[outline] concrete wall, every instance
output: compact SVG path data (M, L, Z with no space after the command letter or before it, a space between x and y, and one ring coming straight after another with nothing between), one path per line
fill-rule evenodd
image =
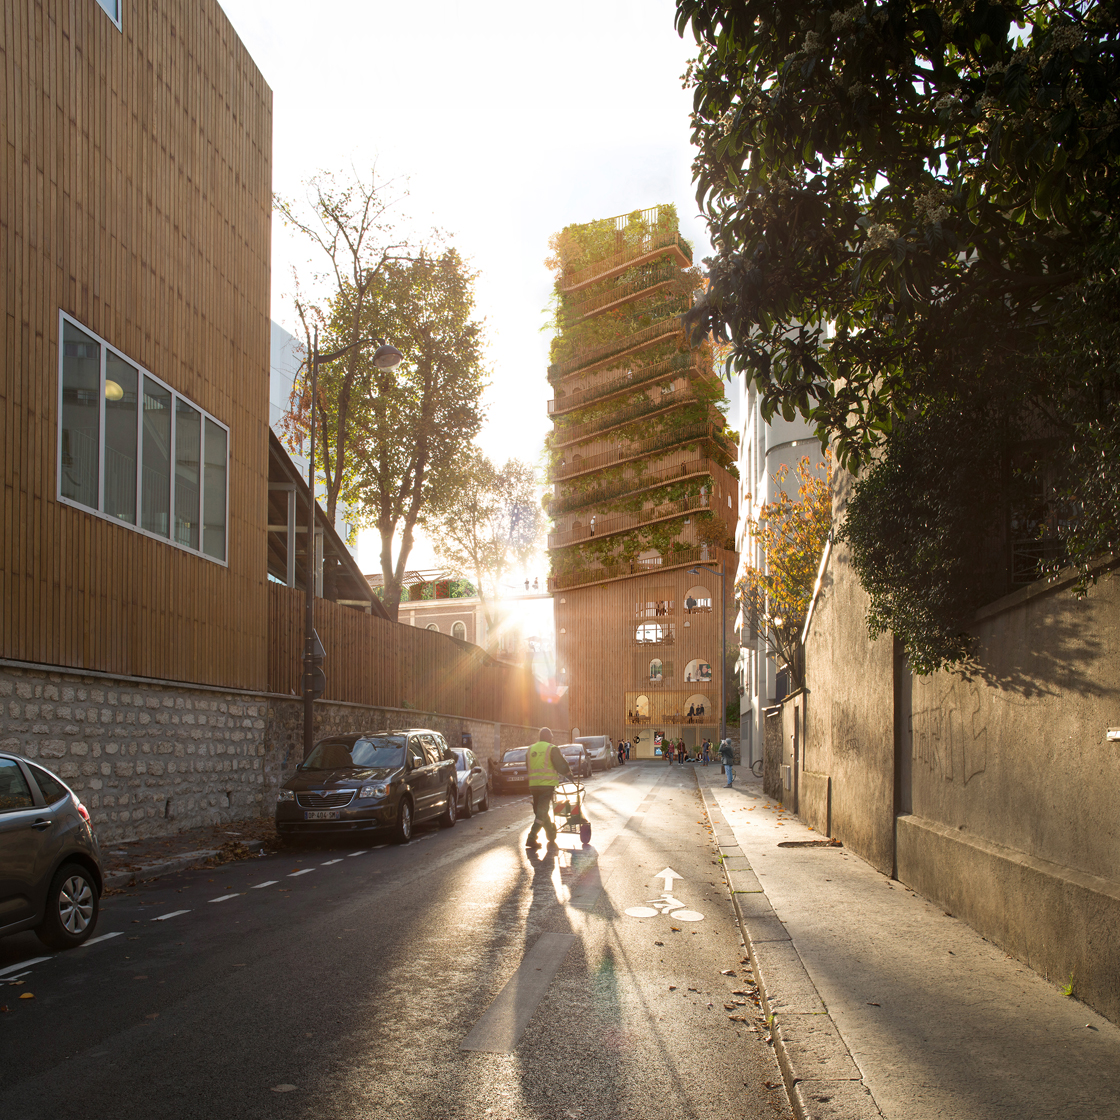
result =
M59 775L85 803L102 843L173 834L194 827L272 814L277 789L302 758L302 701L293 698L113 677L105 674L73 674L0 662L0 749L32 759ZM451 745L459 745L463 730L472 733L474 751L485 761L497 759L500 749L532 743L540 730L416 711L320 701L316 705L316 737L339 732L407 726L425 726L443 733Z
M1120 743L1108 740L1107 730L1120 724L1120 569L1102 569L1101 579L1080 602L1070 592L1071 580L1025 588L980 611L972 628L980 643L971 671L915 677L894 650L889 636L871 643L864 628L867 602L842 548L835 548L823 581L806 642L807 688L799 813L813 827L840 839L879 870L895 876L1058 984L1073 982L1074 995L1120 1022L1120 818L1115 805L1120 782ZM788 740L794 715L783 710L784 737Z

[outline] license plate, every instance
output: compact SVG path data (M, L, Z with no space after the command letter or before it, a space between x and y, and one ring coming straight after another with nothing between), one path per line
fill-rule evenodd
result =
M340 810L317 810L315 811L309 811L305 812L305 820L338 820L340 817Z

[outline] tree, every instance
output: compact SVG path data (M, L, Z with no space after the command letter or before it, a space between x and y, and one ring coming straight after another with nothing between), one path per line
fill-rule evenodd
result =
M496 632L500 621L498 608L501 580L512 567L524 567L541 545L544 518L537 497L536 477L531 465L511 458L501 469L473 445L464 451L453 485L448 488L444 501L437 507L430 507L424 522L444 560L457 571L471 575L477 587L490 633Z
M304 235L314 247L319 268L310 274L319 296L308 295L296 277L295 307L303 330L306 358L294 385L283 427L290 439L301 441L309 434L313 409L318 441L315 471L325 479L328 517L333 524L339 499L353 500L356 449L365 426L369 411L368 358L379 345L374 339L385 333L379 314L385 302L385 274L390 264L408 256L409 247L396 233L389 216L395 201L385 197L390 186L373 171L367 180L356 176L347 182L326 171L315 176L307 184L307 207L299 209L291 202L278 197L275 206L284 223ZM311 404L311 358L314 329L318 328L321 354L344 352L334 361L320 362L317 400Z
M450 248L437 257L389 263L384 274L385 301L370 309L369 330L382 327L405 357L394 374L374 368L369 353L358 363L363 383L370 387L370 407L356 445L354 492L361 522L377 527L381 540L380 556L384 587L383 602L395 620L407 562L413 546L415 528L429 503L433 508L446 504L459 476L460 465L483 421L481 395L486 383L483 363L481 323L474 318L474 277L456 251Z
M747 565L743 576L736 582L736 594L765 634L769 656L790 667L794 687L801 686L800 634L812 597L821 557L831 526L831 461L827 458L823 472L814 472L808 455L801 458L796 467L797 493L793 498L784 487L790 471L784 464L772 477L778 490L775 500L763 504L758 519L748 517L749 536L762 547L764 566Z
M956 415L988 450L979 475L999 487L1004 510L1018 487L1048 489L1053 531L1087 578L1093 557L1120 546L1120 490L1108 465L1120 448L1120 355L1114 309L1120 297L1120 126L1115 109L1120 88L1120 6L1115 2L1047 2L755 0L729 6L708 0L677 0L678 31L691 25L701 49L687 79L695 86L695 176L716 249L708 292L689 314L693 330L731 341L730 368L745 371L759 391L765 416L803 414L850 471L906 453L919 431L948 437L914 460L905 484L927 510L956 501L949 520L962 521L976 494L938 494L940 462L957 450L945 417ZM928 666L958 659L945 636L959 631L980 589L974 581L957 596L928 598L921 609L933 628L909 625L908 653ZM962 562L973 543L944 538L933 567L954 566L967 585L975 574ZM866 503L884 514L867 537L890 536L889 502ZM895 612L889 597L872 603L879 620L894 630ZM856 566L866 588L876 573ZM920 593L944 582L917 579Z

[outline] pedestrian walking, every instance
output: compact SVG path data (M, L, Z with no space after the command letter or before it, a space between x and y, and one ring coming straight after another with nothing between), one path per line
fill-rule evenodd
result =
M548 839L548 850L557 851L556 837L558 831L551 817L551 807L553 792L563 777L572 778L571 771L561 752L553 743L553 732L547 727L541 727L538 740L528 748L527 757L528 783L533 805L534 817L525 845L527 849L534 850L540 846L537 837L542 827Z
M617 749L617 755L620 766L625 763L625 748L624 741L620 740Z
M721 743L719 750L720 757L724 767L727 779L726 788L731 788L733 781L733 771L734 753L729 739L724 739Z
M702 753L702 763L705 767L709 764L711 751L711 746L710 741L705 740L703 744Z

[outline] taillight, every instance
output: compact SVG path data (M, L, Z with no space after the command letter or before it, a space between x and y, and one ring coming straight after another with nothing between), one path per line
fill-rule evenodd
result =
M79 813L86 822L90 822L90 814L84 805L79 800L76 806Z

